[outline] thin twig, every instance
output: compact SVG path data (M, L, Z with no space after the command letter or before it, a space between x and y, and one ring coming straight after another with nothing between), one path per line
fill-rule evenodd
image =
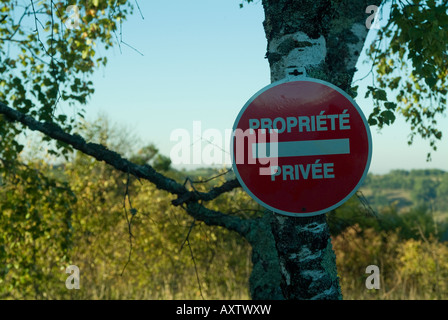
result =
M144 54L134 47L123 41L121 41L121 43L133 50L142 56L144 56Z
M200 294L203 300L205 300L203 294L198 271L196 263L192 249L189 239L191 232L195 225L196 220L194 219L190 227L186 237L180 248L179 252L181 252L185 244L188 246L190 253L194 266L195 271Z
M378 218L378 215L374 209L372 208L362 192L363 191L357 191L356 194L357 197L360 202L363 206L367 213L371 214L370 215L375 217Z
M196 264L194 257L194 255L189 241L188 239L187 244L188 245L190 252L191 256L194 266L197 280L199 288L200 294L203 300L205 300L204 295L203 297L202 289L198 272Z
M125 193L123 201L123 206L125 213L126 220L128 225L129 241L129 246L130 244L129 250L128 259L123 268L121 275L122 276L128 264L130 263L131 259L132 252L133 246L132 238L134 237L132 233L132 221L135 215L134 210L135 210L132 206L131 200L129 194L130 173L127 174L127 179ZM128 201L131 211L131 218L129 219L126 207L126 199L127 197Z
M185 244L189 239L189 237L193 228L195 225L196 220L194 219L190 227L186 237L181 246L179 250L179 252L181 252Z
M30 0L34 16L35 31L37 34L37 38L43 49L46 54L50 56L50 55L45 47L44 43L41 41L39 32L37 23L39 23L43 29L44 27L40 21L37 17L34 5L33 0Z
M135 0L135 2L137 6L139 12L142 19L144 20L144 17L141 10L137 0Z
M190 183L197 183L199 184L206 183L215 179L224 175L225 175L231 171L232 171L232 169L228 169L228 170L222 173L212 177L205 180L196 180L194 181L190 179Z

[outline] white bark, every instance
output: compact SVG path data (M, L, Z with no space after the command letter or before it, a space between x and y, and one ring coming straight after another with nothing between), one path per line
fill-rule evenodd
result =
M322 36L317 39L310 38L306 33L300 31L293 34L290 34L271 40L268 50L269 54L275 54L280 56L280 60L271 65L271 81L273 82L284 78L288 76L288 72L295 68L309 70L317 67L325 61L326 53L327 51L325 38ZM284 51L289 50L289 52Z

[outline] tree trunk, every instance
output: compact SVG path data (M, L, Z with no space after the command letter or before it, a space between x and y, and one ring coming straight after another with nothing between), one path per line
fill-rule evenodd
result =
M308 76L330 82L352 95L351 84L356 69L355 67L368 32L365 22L369 15L365 12L368 5L380 5L381 1L347 0L338 1L330 0L263 0L265 15L264 27L267 40L267 56L270 66L272 83L304 70ZM253 247L253 262L254 266L250 283L252 299L341 299L342 295L337 275L336 258L332 248L328 225L324 214L313 217L303 218L288 217L270 213L263 219L258 220L249 240Z
M263 217L252 221L250 232L246 233L246 238L252 246L252 260L253 264L252 271L249 283L251 298L255 300L285 300L281 287L281 279L280 266L274 237L271 229L271 225L274 219L274 215L268 211Z
M297 299L301 300L318 299L331 299L333 300L342 299L341 291L337 274L336 259L331 243L329 229L326 219L326 215L322 214L312 217L296 218L277 215L272 223L272 230L274 237L279 258L280 270L282 276L281 287L283 294L286 299Z

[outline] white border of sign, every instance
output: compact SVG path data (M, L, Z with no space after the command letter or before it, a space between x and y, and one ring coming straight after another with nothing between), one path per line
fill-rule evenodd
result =
M327 213L335 209L352 197L362 184L369 170L372 154L372 140L370 128L363 112L355 101L345 92L341 89L330 83L322 80L305 77L295 79L287 78L275 82L263 88L253 95L246 103L240 111L234 123L232 131L231 144L230 149L231 153L232 167L235 174L243 189L258 203L267 209L279 214L296 217L309 217ZM334 205L323 210L307 213L298 213L279 210L266 204L252 193L241 178L234 160L234 137L237 126L243 114L249 105L261 94L275 86L289 82L313 82L325 85L337 91L350 101L359 113L365 125L368 139L368 156L366 166L362 176L358 183L346 197Z

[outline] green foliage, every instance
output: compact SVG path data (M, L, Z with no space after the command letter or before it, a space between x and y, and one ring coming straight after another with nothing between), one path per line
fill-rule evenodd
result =
M152 144L149 145L144 147L140 149L137 153L137 154L130 158L130 162L131 160L132 162L140 165L149 164L149 160L150 161L157 155L158 151L158 149Z
M0 298L95 299L196 298L248 298L247 282L251 271L250 246L243 239L222 228L211 228L191 219L181 208L170 205L173 197L144 182L137 181L80 153L55 168L36 158L26 162L19 156L23 148L16 138L24 128L0 119ZM58 112L57 105L62 102L72 105L84 105L94 90L89 77L96 68L106 65L107 59L97 53L116 44L115 33L133 8L127 0L73 1L80 9L79 29L68 30L65 25L67 1L23 1L1 0L0 7L0 99L16 109L39 120L58 123L67 132L84 129L77 117L83 117L83 111L64 114ZM435 175L401 171L387 181L389 187L407 189L412 201L405 210L387 204L374 215L354 197L329 218L345 298L406 297L447 298L448 258L446 244L438 241L443 224L435 220L433 210L443 208L439 199L448 195L448 175L441 171ZM379 32L378 41L369 49L378 73L377 84L368 88L367 96L372 96L376 104L368 123L381 127L392 124L397 114L402 114L411 126L411 143L415 133L427 139L435 151L435 142L441 138L435 117L446 110L447 53L447 4L443 2L413 0L410 6L394 1L388 27ZM220 196L207 206L211 209L250 218L259 216L264 212L240 188ZM172 176L184 178L190 174L173 170L167 157L159 154L157 148L150 144L138 151L119 149L133 143L118 143L111 149L130 154L130 159L140 164L148 163ZM376 263L381 269L383 292L367 292L363 283L365 266ZM65 267L71 264L79 265L81 272L81 290L68 291L65 287ZM111 146L111 132L99 125L84 127L87 138ZM192 190L202 191L227 179L225 174L208 182L198 177L188 180ZM390 195L373 188L379 177L369 176L367 182L371 192L366 194L367 199L390 200ZM66 156L72 153L66 145L58 143L56 147ZM386 50L379 43L385 39L390 40ZM389 93L396 93L397 101L389 101ZM431 208L420 206L429 202Z
M334 213L328 216L333 246L337 259L338 274L344 299L445 299L448 295L448 247L447 242L441 242L441 238L448 228L448 219L438 220L427 207L415 207L398 211L395 206L384 207L372 214L370 208L366 208L364 203L353 197ZM377 265L380 270L380 290L368 290L365 286L365 281L368 275L364 272L369 265Z
M245 0L239 4L239 7L242 8L244 7L244 3L251 3L254 1L252 0Z
M171 165L171 160L169 157L159 154L158 154L154 160L152 164L153 168L158 171L167 171L170 169Z
M376 104L376 105L372 112L369 116L368 123L373 126L374 125L378 125L379 128L382 128L385 124L388 125L392 124L395 120L394 111L397 107L396 103L388 102L386 90L380 89L374 87L368 86L365 98L368 98L371 94ZM382 106L387 110L382 110Z
M36 161L35 163L16 165L1 176L0 203L0 297L9 297L12 290L17 298L50 298L47 293L49 288L59 281L57 275L60 267L69 261L70 249L72 245L72 221L73 207L76 203L76 197L65 182L59 182L41 172L47 165L41 161ZM3 165L8 166L9 163L3 160Z
M25 167L9 168L10 175L2 175L0 191L0 298L59 299L178 299L225 298L248 299L248 281L251 269L250 245L239 236L221 228L212 228L191 219L182 208L171 206L172 196L155 188L152 184L134 179L86 156L78 153L72 160L53 167L42 161L30 161ZM231 211L235 214L253 215L256 205L244 192L238 190L214 201L208 206L214 210ZM81 290L68 290L65 286L66 275L65 268L72 263L80 268ZM112 134L99 131L95 125L84 135L95 141L102 140L110 147ZM195 183L196 190L204 191L212 185L224 182L225 174L207 183ZM172 170L171 175L180 177L184 174Z
M144 147L140 149L136 155L133 155L130 159L132 162L140 165L149 164L157 171L168 171L171 167L171 160L170 158L158 153L160 151L152 144Z
M127 187L127 177L123 174L112 171L104 165L93 162L83 168L77 163L67 166L65 170L75 191L83 194L74 213L74 245L71 262L79 266L84 287L78 291L67 292L62 283L52 288L66 297L69 293L73 298L88 299L174 299L179 298L200 299L202 294L206 298L213 296L240 298L247 297L247 283L250 267L247 246L242 240L225 230L216 228L207 228L199 222L194 223L182 209L172 207L170 202L172 198L149 183L141 183L132 179ZM130 201L125 204L128 211L133 216L131 225L125 217L123 195L126 188L129 189ZM196 271L201 283L197 283ZM130 245L132 240L132 252Z
M333 239L333 246L336 253L338 270L344 299L446 299L448 295L448 247L445 243L441 243L434 238L404 239L400 237L396 231L377 231L371 228L363 229L355 225ZM368 265L377 265L380 270L380 290L366 289L365 282L368 275L365 271Z
M436 192L437 194L437 199L448 199L448 173L445 173L445 174L441 180ZM442 209L448 211L448 203L447 205L441 208Z
M367 208L355 197L353 197L338 209L335 214L329 215L330 230L332 235L338 235L348 228L357 225L363 229L372 229L378 232L384 231L397 233L402 239L417 239L423 236L427 238L431 236L441 238L444 231L448 229L448 221L437 220L432 212L425 206L417 206L404 210L399 210L394 206L383 207L379 210L373 213L371 208Z
M441 170L432 169L430 170L413 170L409 171L401 170L394 170L387 174L383 175L377 175L369 174L366 179L362 188L365 193L367 199L374 207L379 208L391 205L395 206L399 209L404 208L408 208L413 205L416 206L425 206L433 211L440 212L448 212L448 204L446 188L448 177L448 173Z
M85 104L94 90L89 77L96 68L107 64L106 57L98 54L98 49L107 49L116 43L114 35L120 24L133 9L126 0L62 1L29 1L1 0L0 5L0 100L15 109L40 121L57 123L67 132L71 132L79 125L78 118L83 116L83 110L76 109L66 114L60 113L57 107L63 102L74 107ZM55 298L55 292L50 288L61 285L62 272L70 260L73 226L72 220L77 202L69 178L60 173L58 178L52 176L55 171L44 162L37 160L25 163L20 154L24 147L17 138L24 128L7 121L0 115L0 195L0 297L33 298ZM65 24L69 16L66 10L69 5L78 5L80 19L78 28L68 29ZM56 143L49 150L50 154L68 156L72 150L66 144Z
M0 199L0 297L10 299L22 298L39 299L187 299L249 299L248 280L252 269L250 245L237 235L219 227L209 227L190 218L182 208L171 206L172 196L155 188L152 184L134 179L84 155L78 153L70 160L53 167L41 160L33 160L19 166L14 161L1 176ZM377 211L376 217L356 196L328 216L344 298L446 298L446 245L436 240L445 229L426 208L415 207L403 212L389 206ZM264 211L240 188L222 195L206 205L211 209L247 218L260 217ZM83 135L94 141L102 141L108 147L115 145L120 153L129 153L130 157L157 158L156 148L149 144L133 154L126 148L132 144L110 132L113 128L104 121L96 121L94 125L85 124ZM184 179L198 191L204 191L234 177L230 172L202 169L189 173L169 169L168 174L178 179ZM382 177L370 175L366 180L366 185L414 186L405 179L446 178L446 172L433 170L407 171L401 170ZM375 292L365 289L365 267L376 263L381 269L382 291ZM72 263L80 268L81 290L67 290L65 268ZM201 177L217 176L210 180Z
M444 235L448 230L448 216L446 212L434 211L438 204L446 201L446 197L437 203L432 197L439 192L440 185L437 181L445 181L448 174L440 170L397 170L385 175L369 175L361 189L367 200L362 201L354 197L328 216L333 245L337 259L338 273L344 299L445 299L448 295L448 248L446 240L442 242ZM366 290L365 282L368 275L365 271L368 265L377 265L380 270L380 280L381 288L377 290ZM409 199L416 189L420 191L418 199L398 202L394 193L398 188L403 196L407 190Z
M412 191L412 197L419 203L431 203L436 199L437 195L436 189L437 189L439 183L438 182L431 179L419 179L414 183L414 187Z
M394 122L396 113L402 115L410 125L411 132L409 138L410 145L416 135L428 140L432 149L436 150L436 142L441 139L442 133L437 127L437 115L443 114L446 109L447 102L448 68L448 5L447 1L423 0L413 0L411 1L393 1L390 15L387 25L378 31L378 35L368 51L377 75L376 80L378 84L368 88L367 96L372 94L375 105L373 112L369 117L369 124L377 125L381 128L384 124L388 125ZM394 103L387 96L386 91L397 98Z
M0 100L10 106L41 121L57 123L70 133L77 125L77 117L83 117L83 109L67 114L60 114L57 109L58 104L64 102L72 106L86 104L88 97L95 91L89 77L97 67L106 65L107 61L105 56L98 54L103 48L107 49L116 43L114 35L121 23L133 9L127 0L102 0L86 1L82 0L72 1L26 1L4 0L0 2L0 82ZM12 139L23 129L0 118L0 156L12 161L23 147ZM69 5L76 5L79 10L79 28L67 29L65 22L72 19L66 10ZM70 150L66 145L56 144L57 149L61 150L65 156Z

